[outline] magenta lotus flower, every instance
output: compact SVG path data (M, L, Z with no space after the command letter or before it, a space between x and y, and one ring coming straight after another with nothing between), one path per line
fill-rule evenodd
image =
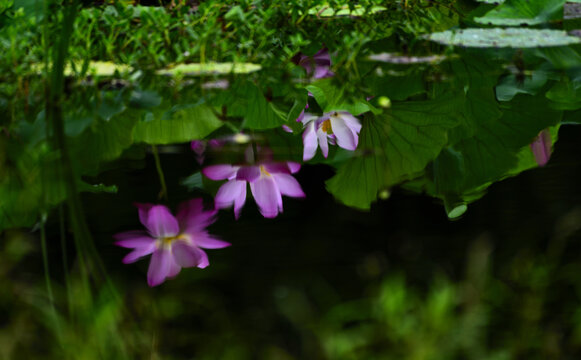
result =
M551 135L548 129L543 129L533 141L530 145L532 151L534 156L535 160L540 167L545 166L548 162L550 158L551 154L551 148L552 144Z
M327 49L324 48L320 50L314 55L312 56L301 55L297 64L301 66L306 70L308 76L314 79L318 79L330 77L334 76L334 72L330 71L331 61L329 53Z
M253 196L262 215L267 218L273 218L283 211L282 195L301 198L305 195L298 182L291 174L296 173L300 168L300 164L293 162L264 162L254 165L235 166L231 165L215 165L206 167L201 171L204 175L213 180L229 180L218 189L215 199L216 208L227 208L234 205L235 218L238 218L241 210L245 203L247 191L247 184L249 184Z
M303 139L304 146L303 159L305 161L312 159L315 155L317 148L320 147L324 157L327 158L329 149L327 144L337 145L342 148L352 151L356 149L358 144L358 135L362 126L358 119L346 111L325 113L321 118L311 114L305 113L302 122L304 126Z
M124 257L123 263L132 263L145 256L152 254L147 276L149 286L156 286L164 282L166 278L176 277L182 268L192 267L205 268L210 264L207 255L202 249L214 249L228 247L230 243L217 239L208 234L205 228L215 221L216 210L204 211L201 199L193 199L180 205L177 216L175 218L166 206L149 204L136 204L141 222L147 230L126 231L115 235L116 245L127 248L131 248L134 250Z

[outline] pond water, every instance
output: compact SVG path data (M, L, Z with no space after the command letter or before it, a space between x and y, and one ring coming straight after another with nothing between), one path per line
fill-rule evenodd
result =
M46 358L273 359L575 359L581 352L581 160L581 72L579 3L556 0L456 1L267 2L255 1L156 1L152 3L16 0L0 6L1 81L0 86L0 274L0 357L10 359Z

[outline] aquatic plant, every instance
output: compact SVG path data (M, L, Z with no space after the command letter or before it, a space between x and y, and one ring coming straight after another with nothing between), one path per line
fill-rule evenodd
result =
M203 204L201 199L193 199L180 205L177 215L174 217L165 205L137 204L140 222L145 226L146 230L127 231L114 235L118 246L134 249L122 259L125 264L134 262L145 256L152 254L147 277L148 286L156 286L164 282L168 278L176 277L182 268L194 267L205 268L210 264L207 255L202 249L214 249L228 247L230 243L217 239L206 231L206 227L215 222L216 210L203 210Z
M240 166L224 164L205 167L202 171L204 175L213 180L229 180L218 189L215 199L216 208L227 208L234 205L235 218L238 218L246 199L247 184L249 184L253 196L262 215L267 218L273 218L283 211L282 195L300 198L305 196L298 181L291 175L299 171L300 164L293 162L282 162L264 161L253 165L244 165Z
M305 128L303 135L304 150L303 155L303 161L307 161L313 158L319 146L324 157L328 158L328 144L336 145L347 150L353 151L357 148L358 142L358 136L362 126L359 120L347 111L334 111L318 116L306 113L303 116L301 120Z

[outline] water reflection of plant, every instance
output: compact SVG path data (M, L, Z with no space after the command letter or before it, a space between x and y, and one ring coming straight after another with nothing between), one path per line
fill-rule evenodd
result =
M352 151L356 150L358 143L358 136L361 129L361 125L360 121L348 112L342 111L334 111L318 116L307 113L302 116L302 122L305 129L303 135L304 150L303 155L303 161L311 160L315 155L317 149L319 146L324 157L328 158L328 144L335 145L335 144L344 149Z
M417 192L425 192L442 200L450 217L456 217L491 184L535 166L541 161L534 147L541 147L544 163L556 138L561 119L578 124L580 57L576 48L535 49L521 53L528 67L516 85L503 63L513 57L511 53L452 50L461 55L446 61L404 69L371 61L365 55L387 48L414 53L417 35L443 30L462 24L454 2L407 2L390 4L388 11L366 13L375 7L375 1L360 1L353 16L326 18L334 6L347 14L354 13L338 0L325 5L322 13L309 2L276 2L269 4L204 1L193 10L183 2L171 9L116 5L79 10L78 2L14 1L25 5L22 11L0 4L1 66L0 118L0 228L36 226L40 231L47 293L23 279L15 286L16 270L4 277L4 303L14 304L13 293L23 302L13 306L23 312L2 335L5 355L27 358L53 353L72 358L136 358L157 353L157 335L166 337L166 344L179 340L171 326L181 311L205 320L205 311L187 309L188 301L213 311L227 330L231 319L218 316L224 296L210 290L161 295L160 315L151 314L152 292L116 293L97 254L78 192L116 191L92 177L131 161L143 166L145 144L167 151L177 151L169 145L246 131L260 132L262 145L274 147L280 160L228 169L227 182L218 192L218 207L234 205L237 218L249 184L262 214L270 218L282 212L282 195L303 196L302 188L291 174L299 170L293 161L305 155L294 120L310 101L315 113L347 112L360 115L362 127L354 126L348 153L336 148L313 160L337 168L336 176L327 182L327 188L341 203L368 210L379 194L398 184ZM318 344L328 358L431 356L470 357L518 356L541 343L554 343L559 331L544 335L523 328L503 349L487 353L479 336L495 315L476 311L485 307L464 293L463 285L444 280L430 292L416 296L414 286L387 275L384 287L352 307L343 298L325 315L300 318L301 311L288 311L288 318L304 333L317 329L317 338L304 341ZM503 301L524 306L516 320L530 328L542 326L539 316L544 297L549 295L547 276L560 280L555 259L522 257L513 264L519 275L510 280L535 294L521 303L508 291L491 285L490 308L500 312ZM232 330L200 344L200 357L227 353L230 358L254 358L247 341ZM30 347L25 335L33 332L18 326L49 329L54 337L46 341L46 353ZM291 61L301 52L314 53L324 42L334 53L333 71L328 53L319 50L305 71ZM140 331L128 324L129 306L149 330L164 319L164 335ZM539 45L534 40L548 34L567 43L578 43L578 39L546 30L527 31L526 45ZM63 258L51 254L55 237L45 230L57 222L62 242ZM485 28L486 41L475 41L478 46L497 45L498 35L519 32ZM110 66L120 72L100 72L89 59L110 60L132 67ZM272 343L263 357L291 357L289 348ZM56 281L48 260L56 258L63 263L63 286ZM196 62L197 79L172 64L182 62ZM182 253L197 252L182 265L203 264L202 255L190 246ZM1 263L6 272L20 254L8 251ZM74 260L66 253L69 228L77 250ZM578 348L578 325L563 321L576 335L568 344ZM405 353L383 348L382 342L404 344ZM161 182L165 182L156 148L152 147ZM276 133L282 124L294 127L293 135ZM261 68L265 70L240 77L235 71ZM164 266L152 284L173 273ZM554 2L548 21L559 15L560 5ZM285 304L298 307L309 303L295 298ZM516 37L502 45L522 44L523 37ZM543 354L558 357L560 350L546 349ZM441 51L421 43L421 52ZM7 250L19 248L7 235ZM235 66L240 62L258 62L260 66ZM350 313L354 316L335 319L333 313ZM302 358L315 358L319 353L306 351ZM112 228L100 242L109 244ZM389 101L365 100L370 94ZM545 16L534 16L535 23L546 21ZM209 80L221 81L219 86L207 86ZM520 4L526 10L540 3ZM173 250L176 239L166 235ZM471 45L453 33L461 45ZM468 335L454 337L457 328ZM46 326L34 319L39 312ZM534 139L543 129L542 143ZM526 74L540 75L529 82ZM220 60L220 66L204 64Z
M219 240L208 234L205 228L215 221L216 211L204 211L202 199L193 199L181 205L175 218L164 205L137 204L141 223L146 227L147 231L142 230L119 233L114 236L117 241L116 245L133 249L123 260L125 264L134 262L145 256L152 254L147 277L149 286L156 286L164 282L166 278L172 278L178 275L181 269L191 267L205 268L210 264L207 255L202 249L215 249L231 246L227 242Z
M261 148L255 159L253 148L249 147L246 152L249 163L237 165L224 164L207 166L201 171L204 175L213 180L229 180L221 186L216 195L215 202L217 208L228 208L234 205L235 218L238 218L246 199L247 185L250 185L250 189L262 215L268 218L273 218L283 211L282 195L301 198L305 195L299 183L291 174L298 172L301 166L295 162L276 162L271 159L270 151Z

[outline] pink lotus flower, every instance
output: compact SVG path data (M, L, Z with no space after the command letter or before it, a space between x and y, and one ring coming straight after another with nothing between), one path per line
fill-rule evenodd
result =
M201 171L204 175L213 180L229 180L218 189L215 199L216 208L227 208L234 205L235 218L238 218L241 210L245 203L248 182L254 198L262 215L267 218L273 218L283 211L282 195L301 198L305 195L296 179L291 174L300 170L300 164L293 162L262 162L256 165L235 166L231 165L215 165L206 167Z
M303 135L304 150L303 159L305 161L312 159L315 155L318 146L320 147L324 157L327 158L329 149L328 144L337 145L342 148L352 151L356 149L358 144L358 135L362 126L358 119L346 111L324 113L320 118L311 114L305 113L302 119L302 122L305 129Z
M164 282L166 278L176 277L182 268L193 267L205 268L210 264L207 255L202 249L214 249L228 247L229 243L217 239L208 234L205 228L215 221L216 210L204 211L201 199L193 199L180 205L177 217L174 217L166 206L149 204L136 204L141 222L147 230L140 230L123 232L115 235L116 245L134 250L123 258L123 263L132 263L145 256L152 254L147 276L149 286L156 286Z
M334 72L330 71L331 61L329 53L327 49L324 48L320 50L314 55L312 56L301 55L297 64L301 66L306 70L308 76L312 77L314 79L318 79L330 77L334 76Z
M552 144L551 135L548 129L543 129L533 141L530 145L532 151L534 156L535 160L540 167L545 166L548 162L550 158L551 154L551 148Z

